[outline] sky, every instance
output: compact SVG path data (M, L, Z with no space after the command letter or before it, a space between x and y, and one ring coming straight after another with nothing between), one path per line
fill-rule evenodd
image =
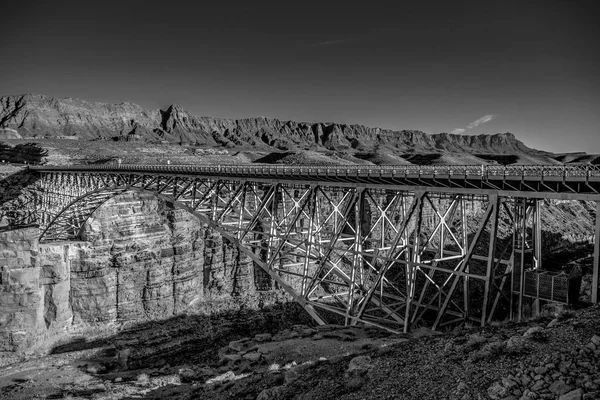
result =
M0 25L0 95L33 93L111 103L132 102L156 110L176 103L196 115L235 118L263 116L288 120L356 124L400 130L413 129L429 133L452 132L460 134L511 132L528 146L548 151L600 153L600 28L593 1L581 0L426 1L401 2L355 1L177 1L56 1L48 2L15 2L3 7L3 21Z

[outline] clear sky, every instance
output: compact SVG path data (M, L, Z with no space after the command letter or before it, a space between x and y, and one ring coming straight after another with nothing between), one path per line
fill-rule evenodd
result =
M379 2L374 0L354 1L188 1L55 1L41 2L14 2L3 6L0 28L0 94L35 93L105 102L133 102L149 108L163 108L175 102L198 116L239 117L264 116L301 121L355 123L394 129L418 129L429 133L452 132L467 134L512 132L528 146L556 152L581 151L600 154L600 25L593 1L562 0L444 1Z

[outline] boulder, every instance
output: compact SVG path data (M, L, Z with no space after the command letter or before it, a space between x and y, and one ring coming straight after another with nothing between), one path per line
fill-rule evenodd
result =
M549 391L556 395L562 395L571 391L572 387L566 384L564 380L561 379L554 382L549 386Z
M570 391L570 392L567 393L560 396L558 400L582 400L584 392L581 388Z
M506 351L510 353L519 353L525 350L526 348L526 343L523 337L519 335L516 335L509 338L506 343Z
M420 327L415 330L411 332L413 338L418 338L432 336L441 335L441 333L426 327Z
M234 362L238 361L242 359L242 356L238 354L226 354L222 356L223 360L230 362Z
M269 333L263 333L255 335L254 340L257 342L266 342L271 340L272 339L272 335Z
M282 400L287 397L285 395L285 391L286 391L284 386L276 386L274 387L268 388L261 391L257 397L256 400Z
M207 385L212 384L234 380L236 376L234 372L232 371L228 371L224 373L208 380L206 382Z
M523 335L524 338L535 341L542 341L546 339L548 335L544 328L540 326L536 326L529 328Z
M506 397L509 393L509 390L502 385L501 383L497 382L496 382L490 386L487 390L487 393L490 398L496 400L502 399Z
M363 375L367 373L372 367L372 361L370 356L362 355L364 356L358 356L353 358L350 362L346 372L349 374L354 374Z
M256 362L260 360L262 356L262 354L258 352L251 352L243 355L242 358L251 362Z

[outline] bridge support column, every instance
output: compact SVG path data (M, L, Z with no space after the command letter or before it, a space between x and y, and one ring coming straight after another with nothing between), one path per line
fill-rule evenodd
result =
M541 267L541 227L539 203L537 200L533 200L526 198L514 198L514 205L513 219L514 229L513 239L512 274L512 288L511 301L515 296L517 299L517 320L520 321L524 318L523 313L526 303L537 308L537 305L531 303L531 297L525 298L526 284L525 271ZM511 313L510 318L513 319L513 302L511 305Z
M480 326L484 326L486 322L488 308L488 304L490 299L490 292L494 279L494 272L496 253L497 230L500 208L500 198L496 195L493 196L489 196L489 202L494 205L491 218L491 226L489 232L489 240L488 257L486 269L486 278L484 282L484 294Z
M544 201L540 200L535 200L534 207L533 226L533 233L534 237L533 240L533 253L534 251L533 268L535 269L542 269L542 245L541 240L542 236L541 215L541 207ZM533 310L534 316L539 316L541 312L540 298L536 298L533 302Z
M600 201L596 201L596 214L594 242L594 253L593 268L592 291L592 303L597 304L599 299L598 299L600 287L600 272L599 274L600 266Z

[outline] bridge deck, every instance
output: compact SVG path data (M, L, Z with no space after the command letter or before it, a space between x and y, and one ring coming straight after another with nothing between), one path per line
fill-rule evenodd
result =
M351 166L345 165L323 166L224 165L212 166L190 165L152 165L110 164L106 165L36 166L30 169L42 172L68 172L148 174L193 175L235 180L265 180L270 182L274 180L301 183L333 183L337 186L352 186L361 185L390 187L411 190L423 189L444 192L469 192L482 194L496 192L510 196L523 196L539 198L556 198L590 200L600 200L600 166L590 165L546 166L525 165L507 166L473 165L431 166Z

